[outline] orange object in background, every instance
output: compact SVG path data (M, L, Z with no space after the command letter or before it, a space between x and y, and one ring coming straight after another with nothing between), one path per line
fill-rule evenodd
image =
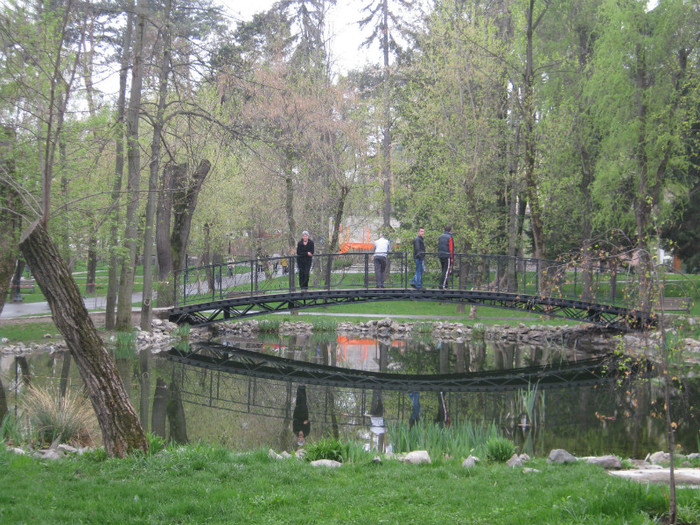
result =
M345 242L340 246L339 253L346 253L350 251L371 251L375 248L373 243L357 243Z

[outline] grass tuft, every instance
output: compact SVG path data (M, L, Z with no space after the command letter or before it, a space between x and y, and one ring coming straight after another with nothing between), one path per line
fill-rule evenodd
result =
M59 396L57 391L32 386L23 400L23 408L27 415L30 428L30 434L35 434L40 444L49 444L55 441L81 446L90 445L94 443L96 424L95 414L89 401L86 397L76 393L67 393L64 397Z

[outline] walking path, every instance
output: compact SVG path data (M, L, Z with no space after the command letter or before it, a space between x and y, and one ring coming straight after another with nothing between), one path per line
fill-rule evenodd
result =
M0 315L0 321L8 319L12 319L37 316L50 316L51 312L47 302L26 302L18 303L7 301ZM106 306L106 297L91 297L87 298L83 298L84 304L89 311L97 310L104 311ZM139 303L142 299L142 292L137 292L132 295L132 303ZM136 310L140 310L140 307L132 307Z

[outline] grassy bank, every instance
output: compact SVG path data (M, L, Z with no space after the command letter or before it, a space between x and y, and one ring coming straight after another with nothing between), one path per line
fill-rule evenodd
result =
M528 473L499 464L480 464L468 470L455 460L439 460L430 465L405 465L394 460L376 464L366 461L333 469L312 467L305 461L268 459L265 450L244 455L202 445L171 449L157 456L106 460L98 453L57 461L44 461L0 451L0 523L157 523L443 523L548 523L647 524L667 511L668 487L642 485L609 476L601 467L584 464L555 466L538 459L527 465L541 471ZM679 489L680 523L700 523L700 502L697 489Z

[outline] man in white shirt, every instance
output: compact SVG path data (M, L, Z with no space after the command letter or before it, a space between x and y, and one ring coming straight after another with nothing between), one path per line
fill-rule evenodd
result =
M374 263L376 284L377 288L384 288L384 283L387 265L387 255L390 250L390 242L380 233L380 237L374 241Z

